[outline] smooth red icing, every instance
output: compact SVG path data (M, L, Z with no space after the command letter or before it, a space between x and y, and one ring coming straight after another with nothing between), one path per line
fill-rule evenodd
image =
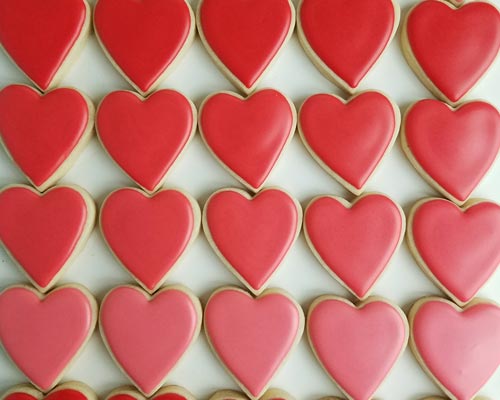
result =
M182 395L175 393L162 393L164 394L157 395L150 398L150 399L155 400L186 400L186 398ZM110 400L135 400L138 398L127 394L117 394L107 399Z
M0 134L3 142L15 162L29 179L37 186L43 185L68 158L86 130L89 123L89 108L85 99L77 90L66 88L53 90L45 95L41 95L35 90L25 85L10 85L0 91Z
M381 275L397 248L404 228L404 222L399 208L392 200L382 195L375 194L364 196L351 207L346 207L339 201L331 197L322 197L317 199L307 208L304 219L304 224L310 242L328 268L359 298L365 297Z
M445 104L435 100L422 100L412 106L406 116L405 127L405 133L407 144L413 156L425 172L448 193L460 201L465 201L470 195L494 162L500 148L500 114L492 105L479 101L467 103L455 111L451 109Z
M12 393L7 396L6 396L4 400L38 400L38 399L31 395L27 393L19 392L14 392L16 393Z
M101 209L100 222L101 229L106 241L115 255L134 277L150 290L154 290L158 284L176 263L185 250L191 239L195 226L195 218L192 206L189 199L181 192L173 190L161 191L151 198L134 189L121 189L111 194L106 200Z
M361 400L370 400L373 395L393 366L406 344L407 334L407 326L400 313L392 306L386 302L376 301L369 303L358 309L352 305L340 300L328 299L316 305L310 313L308 319L308 332L311 343L319 360L327 372L350 398Z
M159 90L145 100L128 91L120 91L114 92L105 97L99 107L96 119L96 126L100 140L110 155L121 168L135 181L147 190L152 191L157 187L187 144L196 123L192 107L188 99L178 92L171 90Z
M239 382L255 397L259 397L261 393L289 353L300 332L301 315L295 303L285 296L277 293L269 294L257 299L239 290L227 289L218 292L211 297L205 308L205 329L213 348L220 359Z
M326 94L318 94L307 99L301 107L299 119L302 134L309 147L328 168L348 183L359 190L364 186L382 159L393 139L397 124L394 109L390 101L383 95L377 92L366 92L355 97L347 103L334 96Z
M252 188L257 189L263 185L282 152L284 147L294 130L294 112L290 103L280 92L270 89L260 91L245 99L230 93L218 93L206 100L200 113L200 127L204 140L219 160Z
M0 5L0 43L12 59L37 86L44 90L49 87L56 74L81 34L87 17L87 8L84 0L1 0Z
M252 199L248 199L240 193L233 190L225 190L217 193L211 197L205 209L206 221L212 241L225 259L253 289L258 290L263 287L278 267L294 242L300 222L296 204L290 196L280 190L270 189L262 192Z
M454 102L458 101L471 89L487 70L496 57L500 48L500 13L494 6L485 2L473 2L464 5L457 9L443 1L433 0L425 0L412 9L407 19L407 34L412 53L426 75L446 98Z
M11 187L0 192L0 240L12 256L30 277L42 288L47 287L62 268L72 254L82 235L88 216L88 210L84 199L78 191L67 187L57 187L44 194L40 195L27 187Z
M461 302L468 302L486 282L500 264L500 206L490 202L482 202L469 208L465 212L450 202L445 200L436 199L420 205L414 214L411 231L416 249L431 272L441 284L445 287Z
M0 294L0 341L12 360L25 375L38 387L43 390L48 390L56 383L58 377L81 348L93 327L93 310L88 298L78 288L68 287L49 293L43 301L31 290L21 287L13 287L6 290Z
M250 88L256 83L284 44L290 30L294 23L294 16L292 7L289 0L202 0L199 11L199 22L203 35L211 50L225 66L245 87Z
M87 400L87 396L75 389L63 389L61 390L57 390L46 395L42 400ZM27 393L21 391L12 393L5 397L4 400L37 400L37 398Z
M380 56L388 44L394 32L396 19L395 9L392 0L303 0L299 13L300 22L305 38L316 55L333 72L352 88L356 88Z
M500 308L491 304L479 304L471 307L462 312L456 310L451 304L440 301L429 301L420 307L414 318L412 332L414 341L420 355L429 370L441 384L458 400L470 400L488 380L500 364Z
M147 92L175 60L189 38L192 27L194 23L189 6L185 0L99 0L96 5L94 15L94 23L99 39L112 59L129 79L143 92Z

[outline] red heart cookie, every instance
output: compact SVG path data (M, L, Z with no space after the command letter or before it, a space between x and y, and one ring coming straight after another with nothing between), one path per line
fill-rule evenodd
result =
M295 241L300 231L302 216L300 205L286 193L277 189L265 189L253 198L245 192L235 189L224 189L214 193L208 200L203 211L203 226L205 234L211 246L224 263L255 295L262 292Z
M163 183L167 173L186 147L196 130L196 111L191 101L177 91L169 90L160 90L145 99L134 93L126 91L120 91L114 92L105 97L99 106L96 119L96 127L99 138L106 151L127 175L149 193L156 191Z
M410 248L419 266L432 278L434 282L458 304L463 305L472 299L495 271L500 263L500 206L492 202L480 201L472 202L462 209L447 200L441 199L426 199L417 203L412 209L409 219L408 239Z
M439 0L425 0L413 7L406 18L402 33L403 50L409 64L417 75L433 94L451 104L456 104L469 92L486 72L495 59L500 49L500 12L491 4L479 1L471 2L458 8L447 2Z
M195 33L195 24L193 12L186 0L98 0L94 12L94 25L97 37L106 54L117 68L131 84L135 88L143 95L152 91L168 73L178 59L180 59L191 44Z
M370 194L358 198L352 204L341 198L331 196L317 197L307 207L304 217L304 232L309 246L322 265L343 285L357 297L361 299L366 298L390 261L401 242L405 231L405 217L401 208L389 198L380 194Z
M98 400L96 395L90 387L80 382L71 381L60 385L45 395L30 385L18 385L11 388L0 397L0 400Z
M436 297L421 299L415 303L410 312L409 318L411 329L411 347L417 359L424 369L443 390L450 399L455 400L472 399L493 374L500 364L500 309L497 305L483 301L475 301L462 310L452 302Z
M43 292L49 290L56 282L67 267L84 246L94 226L95 214L95 205L89 195L78 187L60 186L51 189L44 194L40 194L30 187L21 185L13 185L6 187L0 191L0 242L5 248L7 252L24 272L36 288Z
M69 63L79 52L90 28L90 8L85 0L1 0L0 5L0 45L16 65L43 91L55 87L61 78Z
M203 103L200 109L199 127L203 139L215 157L241 182L250 189L256 192L261 189L287 144L291 139L295 130L296 122L296 115L294 106L285 96L276 90L267 89L258 92L245 99L235 94L228 92L217 93L208 97Z
M51 390L60 380L72 361L79 353L92 334L96 323L97 303L89 292L81 286L75 285L65 285L57 288L46 295L42 295L37 291L27 286L13 286L6 289L0 294L0 342L12 361L16 364L19 369L37 388L44 392Z
M28 86L20 85L10 85L0 91L0 135L1 141L9 155L34 186L42 192L59 180L73 164L90 139L94 122L94 108L90 100L76 90L68 88L56 89L44 95Z
M386 301L378 298L372 298L356 306L344 299L333 296L323 296L313 301L308 314L307 329L310 343L316 356L325 370L349 399L369 400L390 371L405 348L408 340L408 323L402 310Z
M175 386L168 386L162 388L151 397L150 396L150 400L196 400L194 396L190 392L185 389L181 387ZM106 398L106 400L146 400L146 398L140 393L127 387L124 387L113 390Z
M238 288L221 288L213 293L207 303L205 309L204 322L205 332L212 348L218 358L238 384L252 400L259 399L267 389L271 380L285 360L287 356L300 339L303 331L304 319L301 307L284 292L279 290L268 290L257 298Z
M106 242L113 253L121 263L148 292L152 293L158 289L165 280L167 275L196 237L199 231L200 219L200 210L198 205L192 197L176 190L163 190L150 197L137 189L130 189L126 188L115 191L108 196L101 207L100 222L101 231Z
M322 73L329 79L335 82L349 92L353 92L380 57L392 39L398 27L400 15L399 5L391 0L300 0L298 12L298 33L300 41L307 54Z
M168 287L159 291L152 296L135 286L120 286L110 291L105 297L101 305L99 320L101 335L110 353L115 361L134 384L148 398L160 388L166 377L191 344L196 340L201 326L201 306L198 299L188 290L179 286Z
M295 21L295 10L290 0L200 0L197 12L198 29L201 39L210 55L222 71L232 82L238 88L245 93L251 93L256 87L264 74L293 33Z
M468 198L495 161L500 148L500 114L493 106L487 103L478 101L466 103L458 108L454 109L436 100L422 100L412 105L406 113L401 134L403 150L419 173L434 187L441 193L458 204L463 204Z
M230 390L223 390L215 393L211 396L209 400L246 400L248 399L246 395L242 393ZM286 392L278 389L271 389L266 391L264 395L259 400L294 400L294 398Z
M354 194L358 195L362 193L369 179L393 144L399 131L400 121L399 107L381 93L373 91L369 91L358 94L346 102L342 98L328 94L318 94L307 99L303 104L299 113L299 132L306 147L320 165L339 182Z

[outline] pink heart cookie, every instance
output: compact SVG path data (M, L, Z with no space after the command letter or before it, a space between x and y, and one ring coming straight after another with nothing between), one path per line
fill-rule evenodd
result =
M194 396L190 392L185 389L181 387L175 386L167 386L162 388L153 396L148 399L153 400L196 400ZM140 393L127 387L123 387L113 390L106 398L106 400L145 400L145 397Z
M0 396L0 400L98 400L96 395L91 388L85 384L80 382L70 381L71 382L66 382L58 386L45 395L40 391L29 385L16 385Z

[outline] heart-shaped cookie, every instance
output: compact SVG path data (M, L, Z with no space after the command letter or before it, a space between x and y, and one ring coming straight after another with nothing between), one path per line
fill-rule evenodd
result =
M200 109L199 126L200 132L205 143L217 160L237 179L255 193L261 189L286 146L292 138L296 125L296 114L295 109L291 101L278 91L271 89L267 89L257 92L245 99L238 95L230 92L218 92L205 99Z
M211 347L221 362L246 394L253 400L259 399L266 391L273 377L284 362L287 356L300 339L303 331L304 319L301 307L283 291L275 289L265 291L259 297L254 298L248 293L238 288L227 287L219 289L212 294L205 307L204 324L204 329Z
M248 398L245 394L238 392L230 390L223 390L215 393L211 396L209 400L247 400ZM264 395L258 400L294 400L294 398L286 392L282 390L276 389L270 389L264 393Z
M208 199L203 211L203 228L206 236L211 246L224 263L253 294L260 294L266 287L268 282L276 271L298 236L301 227L302 215L300 204L285 192L277 189L267 189L262 191L253 198L245 192L237 189L223 189L216 192Z
M71 363L89 339L95 328L97 313L97 303L89 292L80 285L63 285L44 295L28 286L11 286L0 293L0 342L10 358L24 375L39 389L43 392L48 392L58 383Z
M100 214L100 226L102 234L110 249L119 261L148 292L153 293L162 285L170 271L197 236L200 224L200 210L196 200L189 195L177 190L164 190L157 192L154 196L150 196L137 189L125 188L112 192L103 203Z
M58 181L67 171L90 140L94 123L94 107L91 101L75 89L67 88L56 89L42 95L36 90L26 85L10 85L0 91L0 140L9 155L29 180L39 191L43 191Z
M410 161L416 169L433 187L451 200L460 205L466 201L495 161L500 148L500 113L490 104L478 101L466 103L457 108L452 108L439 101L427 99L413 104L406 112L401 131L403 149Z
M94 12L94 25L97 38L104 51L117 69L128 81L134 88L144 95L154 90L161 81L191 45L195 32L195 25L194 16L187 0L98 0Z
M299 39L306 53L321 72L329 79L350 93L354 92L366 75L378 60L391 41L399 25L400 11L398 4L391 0L301 0L298 9L298 33Z
M391 148L398 134L400 123L400 112L398 106L380 92L368 91L359 94L346 101L338 96L327 94L320 94L309 97L303 104L299 113L299 130L303 143L314 158L329 174L350 191L357 195L362 193L368 181L384 157Z
M99 322L101 335L112 357L120 368L143 394L148 397L157 391L161 386L169 373L197 337L201 327L202 313L200 302L188 289L180 286L167 287L157 292L152 296L137 287L126 285L111 290L105 297L101 304Z
M500 364L500 307L490 302L475 300L463 309L451 302L437 297L419 299L411 309L409 316L411 331L411 348L422 367L451 400L472 399L493 374Z
M91 197L84 190L74 186L57 186L42 194L30 187L22 185L13 185L3 188L0 192L0 242L15 262L23 271L36 288L43 292L47 291L54 285L64 272L66 268L83 248L93 228L95 219L95 206Z
M150 400L196 400L194 396L190 392L185 389L181 387L175 386L167 386L162 388L151 397L150 396ZM146 398L140 393L127 387L123 387L113 390L106 398L106 400L146 400Z
M159 90L146 99L130 91L118 91L107 95L99 105L96 118L96 128L99 139L109 155L128 176L149 193L156 191L163 183L167 173L189 143L196 129L196 110L192 102L180 93L173 90Z
M90 8L86 0L1 0L0 5L0 45L16 65L43 91L56 87L71 61L75 58L82 48L88 33L90 25Z
M344 299L333 296L321 296L313 302L308 312L307 329L310 344L317 358L327 373L349 399L371 399L374 393L390 371L405 348L407 344L409 332L407 319L402 310L382 298L370 298L356 306Z
M219 68L238 89L247 94L253 91L280 51L292 35L295 23L295 9L290 0L200 0L197 11L197 23L200 37L207 51Z
M437 97L453 105L457 103L471 90L487 71L497 56L500 49L500 13L493 5L486 2L478 1L470 2L458 8L446 1L438 0L425 0L414 6L407 15L402 31L402 44L404 54L410 66L426 87Z
M366 298L388 264L401 243L405 230L405 217L401 207L389 198L381 194L367 194L350 203L340 197L328 196L318 197L312 200L305 210L304 219L304 233L307 241L313 253L326 270L344 286L360 299Z
M85 384L80 382L70 381L71 382L66 382L58 386L45 395L34 387L29 385L18 385L11 388L0 397L0 400L98 400L96 395L91 388Z

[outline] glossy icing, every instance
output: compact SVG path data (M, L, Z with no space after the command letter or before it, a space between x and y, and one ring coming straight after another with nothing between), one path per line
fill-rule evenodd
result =
M188 3L184 0L98 0L94 12L94 24L96 33L102 46L118 68L128 79L131 83L143 93L149 92L178 58L184 47L190 44L194 33L194 17Z
M42 190L54 182L52 178L67 160L93 124L93 116L86 99L76 90L68 88L57 89L43 95L29 86L21 85L10 85L0 91L0 135L3 144L14 161L33 184Z
M358 308L345 300L338 298L326 296L315 301L311 307L308 317L307 327L310 342L318 359L326 371L349 398L360 400L369 400L392 368L399 356L406 346L408 335L408 327L403 312L385 301L372 300Z
M206 99L201 108L199 121L201 134L206 144L221 163L229 169L237 178L254 191L258 191L263 185L295 130L295 111L293 106L287 98L276 90L268 89L257 92L246 99L229 92L217 93Z
M149 192L155 191L162 183L168 171L187 145L196 128L195 108L188 99L180 93L172 90L159 90L146 99L127 91L117 91L106 96L99 106L96 119L96 126L100 140L108 153L120 167L132 179Z
M404 215L399 206L386 196L377 194L370 194L359 198L352 206L343 200L327 196L314 199L307 208L304 217L304 227L307 239L313 251L323 265L352 292L359 298L365 298L368 294L386 267L400 243L405 229Z
M87 32L89 23L90 13L88 6L84 0L45 0L41 2L37 0L1 0L0 5L0 44L15 63L40 89L47 90L53 83L58 71L81 36Z
M347 102L335 96L327 94L320 94L309 97L301 107L299 115L299 127L301 135L309 151L317 158L322 166L345 186L356 194L360 193L386 153L390 148L397 134L400 119L399 112L388 98L378 92L369 91L360 94L352 98Z
M56 392L50 393L42 398L45 400L87 400L87 397L82 393L76 390L69 389L65 389ZM4 400L37 400L37 398L30 395L26 393L18 392L20 393L12 393L7 396Z
M464 5L457 9L447 2L436 0L425 0L415 6L410 12L406 22L405 34L412 54L418 64L432 84L441 94L452 102L457 102L474 86L487 70L496 57L500 48L500 13L494 6L486 2L472 2Z
M27 384L14 386L1 396L0 399L5 400L86 400L97 400L97 398L91 389L87 386L79 382L67 382L58 386L50 392L44 395L32 386Z
M451 199L462 204L467 199L489 169L496 158L500 147L500 114L493 106L487 103L478 101L467 103L457 109L452 109L445 104L438 101L429 99L420 101L414 104L408 111L405 118L403 133L403 145L412 162L418 166L437 186L437 188Z

